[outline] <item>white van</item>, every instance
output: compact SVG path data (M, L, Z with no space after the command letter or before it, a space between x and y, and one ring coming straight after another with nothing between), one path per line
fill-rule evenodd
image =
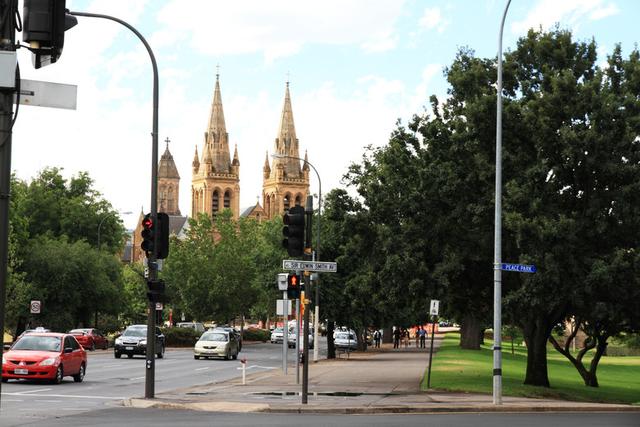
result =
M193 329L198 332L204 332L205 328L203 324L204 323L196 322L180 322L176 324L177 327L184 328L189 328Z

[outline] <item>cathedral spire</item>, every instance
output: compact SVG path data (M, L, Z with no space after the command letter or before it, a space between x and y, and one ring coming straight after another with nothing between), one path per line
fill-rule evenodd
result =
M192 162L192 164L193 172L196 173L199 169L200 164L198 150L197 144L195 147L195 151L194 158Z
M284 165L284 172L286 176L293 178L297 178L301 176L301 170L299 160L298 140L296 134L289 88L289 83L287 80L284 101L279 128L278 135L275 141L275 153L291 157L288 157L274 160L274 171L276 168L276 163Z
M219 74L216 74L216 80L208 127L207 132L205 132L205 147L203 151L209 151L211 162L215 171L222 173L230 173L231 169L231 164L229 144L224 115L220 87ZM203 152L203 158L206 158L207 154Z

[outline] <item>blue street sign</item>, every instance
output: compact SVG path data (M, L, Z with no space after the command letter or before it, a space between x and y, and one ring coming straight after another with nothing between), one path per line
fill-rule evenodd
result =
M516 264L502 263L501 266L501 270L508 271L512 271L524 273L534 273L538 270L537 269L535 265L528 265Z

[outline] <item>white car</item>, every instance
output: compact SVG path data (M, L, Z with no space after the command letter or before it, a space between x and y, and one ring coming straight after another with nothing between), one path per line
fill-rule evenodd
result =
M347 332L339 331L334 334L334 344L337 349L346 350L356 350L358 344L356 335L352 332Z
M204 333L196 343L194 347L194 359L214 357L221 357L228 360L232 358L236 360L239 352L239 343L234 333L222 330L212 330Z
M282 343L283 341L283 328L279 327L273 330L271 334L270 341L272 343Z
M295 348L296 346L296 339L295 328L294 330L293 328L289 330L288 339L288 344L289 348ZM309 346L309 350L314 348L313 333L310 329L309 331L308 339L307 341ZM304 341L302 341L303 345L299 348L303 349L304 347ZM301 337L303 332L301 328L300 333Z

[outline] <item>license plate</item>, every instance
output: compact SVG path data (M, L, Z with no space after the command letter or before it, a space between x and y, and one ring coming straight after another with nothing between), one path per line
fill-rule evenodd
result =
M15 369L14 372L15 374L20 375L28 375L28 369Z
M125 351L126 350L130 351L134 349L133 347L125 347Z

